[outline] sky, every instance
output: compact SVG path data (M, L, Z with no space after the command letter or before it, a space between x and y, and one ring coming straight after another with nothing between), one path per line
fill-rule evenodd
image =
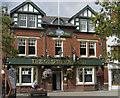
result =
M93 10L98 11L100 10L100 6L96 5L95 6L95 2L94 4L95 0L59 0L60 3L59 2L60 10L60 16L63 17L71 17L81 10L86 6L88 5L92 7L90 8L93 8ZM57 2L58 0L30 0L33 2L42 10L46 13L47 16L57 16L58 14L58 10L57 6L58 8L58 4ZM26 0L20 0L22 1L18 0L2 0L2 6L6 5L7 3L9 11L9 12L24 1Z

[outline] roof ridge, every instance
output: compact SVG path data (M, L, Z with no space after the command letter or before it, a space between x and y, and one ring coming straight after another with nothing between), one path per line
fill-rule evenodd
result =
M53 17L57 18L58 16L52 16L48 15L50 16L44 16L47 17ZM69 18L67 19L71 18L69 17L60 16L60 18Z

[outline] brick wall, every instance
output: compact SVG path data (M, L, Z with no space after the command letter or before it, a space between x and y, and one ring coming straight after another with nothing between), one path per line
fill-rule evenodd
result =
M1 75L2 67L2 48L1 50L2 46L1 40L2 38L2 34L0 30L0 98L2 94L2 73ZM1 21L1 20L0 19L0 21ZM1 28L1 27L0 26L0 28Z

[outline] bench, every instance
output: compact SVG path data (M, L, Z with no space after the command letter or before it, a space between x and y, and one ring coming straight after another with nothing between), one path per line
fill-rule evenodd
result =
M47 96L47 91L36 90L32 90L29 92L30 96Z

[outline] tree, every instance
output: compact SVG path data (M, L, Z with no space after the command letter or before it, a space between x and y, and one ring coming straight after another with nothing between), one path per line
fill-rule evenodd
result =
M95 32L97 32L97 35L94 36L97 36L99 35L103 41L104 40L105 40L103 36L109 37L114 35L118 36L117 37L119 41L120 35L120 1L118 0L103 0L103 2L101 2L98 0L95 3L95 4L100 5L101 8L100 11L95 13L95 18L90 18L92 19L94 24L100 23L99 24L95 29ZM110 54L109 52L108 54L107 52L106 57L110 59L114 59L118 60L120 57L120 55L115 56ZM118 50L120 49L115 49L112 51L115 53L119 54L119 51L114 51L114 50ZM103 50L104 51L105 51L104 47Z
M7 5L5 6L3 6L2 9L2 15L1 16L2 20L2 24L1 22L2 26L2 51L8 55L14 57L16 57L18 52L18 51L14 46L15 40L15 36L13 31L14 23L12 19L10 17L8 13L8 9Z

